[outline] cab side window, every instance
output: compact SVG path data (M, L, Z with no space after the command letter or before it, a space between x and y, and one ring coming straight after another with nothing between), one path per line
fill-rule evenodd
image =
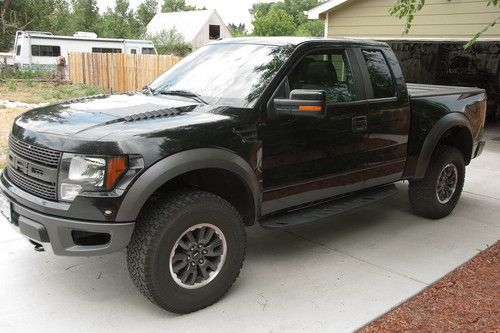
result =
M327 96L327 104L350 102L358 100L355 88L352 73L344 51L337 51L322 51L306 55L298 64L290 74L288 78L291 90L297 89L324 90Z
M367 68L369 73L372 85L374 96L375 99L382 98L395 97L395 89L393 79L389 67L385 58L382 52L378 50L363 50L362 52L365 59Z

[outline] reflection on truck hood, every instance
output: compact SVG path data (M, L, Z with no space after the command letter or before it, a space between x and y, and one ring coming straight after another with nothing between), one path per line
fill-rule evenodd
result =
M151 96L140 94L121 94L117 95L99 96L74 100L31 110L20 116L16 121L16 125L30 131L65 136L100 138L110 134L120 127L122 131L128 131L124 123L134 123L133 127L135 134L144 133L146 128L149 133L161 122L163 129L182 126L187 126L202 122L208 122L219 120L222 116L210 113L210 107L202 105L188 99L163 96ZM141 121L155 119L155 125L150 123L142 125ZM138 127L143 129L138 131Z

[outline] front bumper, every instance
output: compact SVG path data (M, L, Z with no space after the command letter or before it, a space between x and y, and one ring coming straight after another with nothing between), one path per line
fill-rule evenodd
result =
M34 241L43 244L45 248L50 248L54 254L68 256L90 256L107 254L119 251L126 247L130 241L134 228L134 222L121 223L115 222L94 222L64 218L54 216L41 213L23 206L15 202L4 187L0 185L0 193L9 199L11 207L11 221L8 221L4 216L0 214L0 223L9 223L21 234Z

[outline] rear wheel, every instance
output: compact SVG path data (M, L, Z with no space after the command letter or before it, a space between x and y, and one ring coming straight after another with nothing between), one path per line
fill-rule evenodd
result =
M237 278L244 260L246 245L246 237L242 218L233 206L223 199L213 194L200 191L175 192L172 197L159 204L152 204L144 209L137 221L137 225L127 252L127 257L129 272L136 286L152 302L169 311L179 313L189 313L213 304L223 296Z
M435 150L425 176L423 180L416 180L410 181L409 190L409 196L410 204L414 212L418 215L434 219L438 219L449 215L455 207L458 202L463 188L465 176L465 164L463 154L457 149L453 147L444 145L439 145Z

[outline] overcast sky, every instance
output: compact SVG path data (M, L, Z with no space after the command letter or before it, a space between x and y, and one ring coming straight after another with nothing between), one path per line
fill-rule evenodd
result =
M195 5L200 8L204 6L208 9L216 9L226 24L233 23L237 24L240 23L245 23L248 29L250 26L251 17L248 11L251 7L253 3L264 2L272 2L272 0L186 0L186 3L190 5ZM107 7L114 7L115 1L113 0L97 0L100 10L105 11ZM129 0L131 7L135 8L144 0ZM161 0L157 0L160 4L164 1ZM278 1L280 0L273 0Z

